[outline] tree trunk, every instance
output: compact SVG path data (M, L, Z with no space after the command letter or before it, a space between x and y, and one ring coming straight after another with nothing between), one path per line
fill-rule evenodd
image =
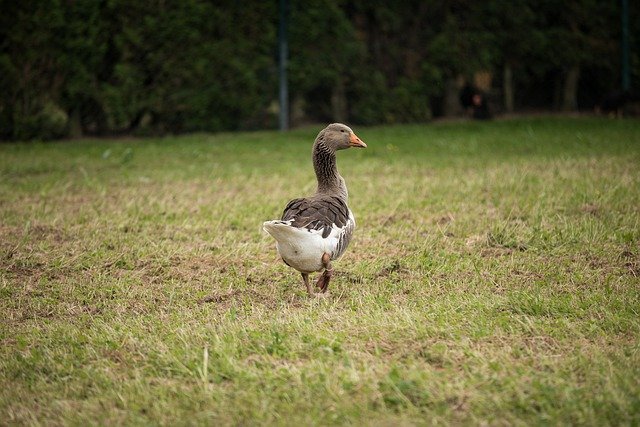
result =
M553 93L552 106L552 110L557 111L561 110L561 106L563 87L564 81L562 72L558 70L558 72L554 74L553 81Z
M459 99L459 94L460 88L455 78L451 77L445 81L445 88L443 104L443 116L448 117L456 116L460 114L462 110Z
M74 108L69 116L69 136L72 138L78 138L82 137L83 133L81 122L80 113L78 109Z
M567 72L565 80L563 89L562 110L565 111L573 111L577 110L577 95L578 85L580 74L580 67L576 64L571 67Z
M347 102L345 88L344 78L340 76L334 87L331 97L331 103L333 120L337 122L343 122L347 121Z
M295 94L290 104L290 125L293 127L298 126L305 122L306 118L305 109L305 102L303 97Z
M503 87L504 105L506 112L511 113L514 111L514 94L513 81L512 68L509 63L505 63L504 68L503 83Z

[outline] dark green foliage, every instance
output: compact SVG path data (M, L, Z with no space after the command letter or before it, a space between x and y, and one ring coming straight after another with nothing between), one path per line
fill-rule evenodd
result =
M190 0L178 1L146 0L142 1L0 0L0 138L17 140L58 138L68 136L118 134L157 134L202 131L267 128L275 126L277 91L277 2L246 2ZM329 121L338 120L364 124L428 121L446 96L451 99L452 82L484 70L493 77L494 100L501 105L503 69L514 75L510 88L518 107L591 108L604 94L619 87L619 6L616 2L531 0L471 2L409 1L400 3L356 0L315 0L303 2L291 0L289 18L289 79L295 120ZM638 8L631 7L631 42L632 86L638 81Z
M162 7L148 3L135 3L135 7L128 2L115 2L112 12L117 18L120 29L114 38L115 50L120 53L119 61L104 85L105 98L104 105L112 122L109 127L124 130L137 128L147 115L154 130L166 132L233 129L240 128L264 109L270 99L269 93L273 83L273 62L270 56L270 47L274 42L273 23L268 18L275 13L268 4L245 7L231 1L228 5L215 7L208 3L197 1L176 2Z
M15 139L52 138L67 135L116 133L137 131L157 133L263 127L270 125L265 113L275 81L272 47L275 42L275 7L267 3L247 6L232 2L212 4L197 0L174 2L133 2L112 0L100 2L8 2L2 2L2 53L0 57L1 88L0 111L2 137Z

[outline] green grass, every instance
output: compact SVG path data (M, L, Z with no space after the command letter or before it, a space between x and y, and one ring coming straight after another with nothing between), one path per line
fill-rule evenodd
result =
M14 144L0 144L0 423L5 424L322 425L490 424L495 425L639 425L640 413L640 121L577 119L523 119L488 123L456 123L355 129L370 148L339 153L338 165L347 182L358 228L346 256L337 264L328 299L308 299L299 275L278 260L273 241L260 231L262 221L277 218L287 201L315 190L309 151L318 127L293 131L189 136L157 139Z

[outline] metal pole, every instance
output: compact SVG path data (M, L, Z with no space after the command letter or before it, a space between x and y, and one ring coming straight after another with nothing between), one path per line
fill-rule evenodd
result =
M622 46L622 89L626 91L630 90L630 75L629 52L629 9L628 0L621 0L622 4Z
M287 69L288 51L287 34L288 0L279 0L279 27L278 34L279 56L279 64L278 68L279 74L279 104L280 108L279 117L279 130L286 131L289 127L289 111L288 92Z

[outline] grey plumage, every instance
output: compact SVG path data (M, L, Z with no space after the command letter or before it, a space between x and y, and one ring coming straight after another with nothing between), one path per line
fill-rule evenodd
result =
M352 147L366 147L365 143L360 140L349 127L336 123L328 126L319 133L313 145L312 154L313 165L317 180L317 189L315 194L309 197L292 199L286 206L280 220L264 222L263 228L276 239L278 251L285 263L301 272L309 294L313 294L308 282L308 273L315 271L324 271L316 284L322 293L326 291L332 272L331 261L339 258L347 249L355 228L355 219L348 206L348 191L344 180L338 172L336 164L336 151Z
M345 200L337 196L329 196L322 194L318 194L312 197L295 199L289 202L284 211L282 217L282 221L293 220L291 225L295 227L303 227L308 229L323 230L322 237L325 238L330 234L332 227L336 227L341 228L347 225L349 218L349 209Z
M285 208L282 217L284 221L292 220L291 225L312 230L322 230L322 237L327 238L334 227L344 229L340 234L338 247L331 255L331 259L337 259L344 253L351 239L355 226L355 222L347 204L348 200L348 191L344 180L338 172L336 162L336 150L346 148L350 145L343 146L335 140L336 136L353 134L350 128L341 124L332 124L319 133L313 145L312 154L313 165L317 180L317 190L315 195L307 198L292 199Z

